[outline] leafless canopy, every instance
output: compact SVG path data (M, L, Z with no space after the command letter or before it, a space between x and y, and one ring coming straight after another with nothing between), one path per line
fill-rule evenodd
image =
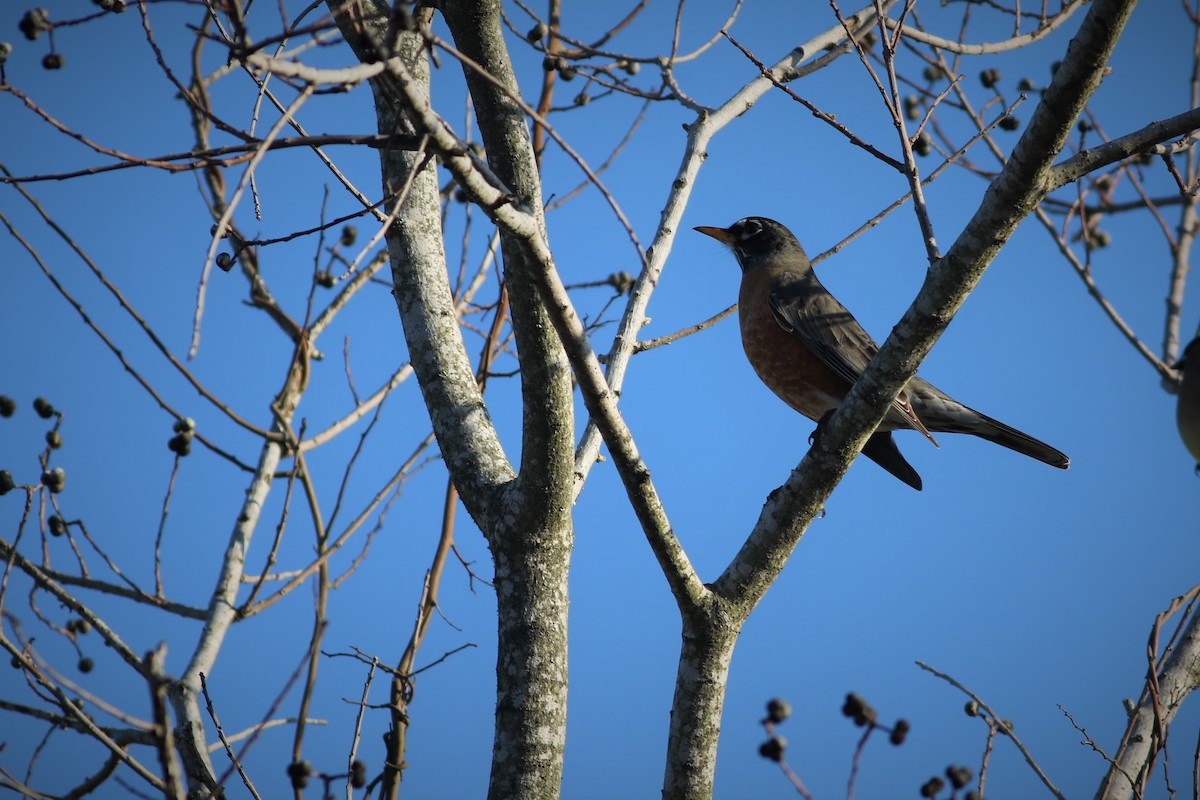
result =
M87 417L90 390L36 406L46 445L3 453L0 642L15 668L0 695L0 711L45 734L23 765L0 759L0 785L29 797L86 795L116 786L177 799L260 791L244 759L264 737L290 736L290 786L397 797L406 763L418 673L454 660L472 641L424 649L447 577L495 595L497 607L496 727L489 790L493 798L558 796L566 737L568 572L574 543L573 506L599 463L610 463L679 609L683 633L665 762L664 797L711 797L726 680L739 632L880 420L1023 219L1031 218L1165 392L1175 392L1199 189L1200 66L1174 115L1113 131L1089 104L1136 3L1131 0L927 3L889 0L806 9L786 52L765 52L738 26L750 11L734 0L719 16L680 1L668 15L646 0L628 4L601 33L573 30L560 2L330 0L311 4L246 0L98 0L24 12L19 45L0 45L3 116L36 126L51 148L0 143L0 218L12 245L3 270L37 275L96 342L114 380L132 381L144 402L128 424L155 441L108 457L122 479L94 488L64 470L64 422ZM786 101L797 119L833 131L848 157L903 181L907 191L846 232L835 253L894 213L910 214L928 258L925 283L869 368L716 577L705 580L691 562L619 401L640 354L705 331L733 309L653 337L643 335L708 155L734 122L754 126L764 96ZM1197 679L1196 588L1188 590L1155 625L1146 682L1098 797L1144 796L1174 715ZM1163 240L1143 268L1168 288L1152 342L1091 269L1111 241L1111 220L1152 219ZM92 220L59 201L57 191L99 183L150 229L167 206L197 234L173 245L146 231L153 253L117 252ZM122 97L123 124L80 124L70 87L45 76L112 68L150 74L171 96ZM809 82L850 61L895 134L885 141L813 100ZM336 590L373 596L365 614L416 619L402 634L381 619L373 640L351 650L326 640ZM566 270L560 257L572 235L552 222L578 206L622 248L618 261ZM252 726L224 727L233 715L207 681L222 662L271 678ZM237 656L232 631L302 602L310 606L294 647ZM1010 86L985 60L1048 41L1063 54L1048 82ZM336 753L310 745L321 692L356 704L348 750ZM926 199L939 179L963 179L970 215L960 230L939 221ZM396 540L428 525L404 490L439 461L436 536ZM605 178L645 155L678 166L663 185L619 190ZM464 555L456 541L461 506L485 538L491 570ZM972 692L944 674L985 710L987 754L973 781L982 794L993 740L1014 732ZM80 755L68 771L38 763L68 730ZM685 138L642 146L657 119L683 119ZM741 76L726 99L714 99L714 69ZM96 639L104 644L104 685L70 673L92 672ZM625 44L644 25L658 29L656 50ZM384 742L359 738L366 719L387 718ZM1196 3L1186 0L1177 19L1200 35ZM1053 795L1052 769L1025 755ZM114 30L138 51L98 39ZM809 790L780 757L799 793Z

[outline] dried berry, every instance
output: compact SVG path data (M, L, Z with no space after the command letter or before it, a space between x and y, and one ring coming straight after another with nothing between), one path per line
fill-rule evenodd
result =
M950 765L944 772L953 789L957 790L965 787L971 780L973 775L971 769L965 766Z
M619 295L627 294L633 287L635 283L634 277L628 272L622 271L616 273L610 274L606 280L608 284L614 287Z
M777 736L773 736L761 745L759 749L759 754L763 757L776 762L782 761L787 744L786 739Z
M981 72L979 77L982 84L985 88L992 88L1000 81L1001 75L1000 71L994 68L989 68Z
M0 470L0 495L4 495L11 491L16 486L11 472L7 470Z
M927 132L922 131L914 143L913 148L916 154L923 157L930 155L932 151L932 141Z
M56 514L49 517L47 521L49 530L52 536L59 537L65 534L67 530L67 525L65 521L61 516Z
M919 98L914 95L909 95L904 98L904 109L906 118L911 121L916 121L920 119L922 115L922 111Z
M44 471L41 476L41 483L49 489L53 493L59 493L65 486L66 473L60 466L52 469Z
M49 12L44 8L35 8L26 12L20 20L18 27L27 40L36 40L42 32L50 28L49 19Z
M190 454L192 437L190 433L183 433L173 436L168 443L168 449L180 457L185 457Z
M53 52L45 55L42 60L42 65L44 69L51 70L57 70L62 68L65 62L65 58L62 53Z
M63 441L61 435L55 430L51 430L46 433L45 440L49 448L57 450L62 447Z
M0 417L9 418L15 413L17 406L16 402L10 396L0 396Z
M766 708L769 721L773 723L780 723L787 719L791 714L791 709L790 705L787 701L780 698L774 698L767 702Z
M307 761L289 763L287 769L287 773L291 781L293 788L298 789L306 788L308 784L308 780L312 773L312 765Z
M34 400L33 407L38 416L44 419L48 419L53 416L56 412L52 405L43 397L39 397Z
M943 780L936 776L931 778L924 784L920 787L920 796L924 798L933 798L943 789L945 785Z
M548 32L548 28L543 22L538 22L534 27L530 29L526 35L526 39L531 43L535 43L540 41L545 38Z
M844 715L853 719L855 725L861 727L876 724L876 711L857 693L848 693L842 709Z

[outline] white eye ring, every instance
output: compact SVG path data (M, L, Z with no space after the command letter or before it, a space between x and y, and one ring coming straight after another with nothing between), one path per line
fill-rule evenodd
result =
M740 221L737 225L740 229L740 234L739 238L743 240L750 238L761 232L762 228L762 224L756 219L748 218Z

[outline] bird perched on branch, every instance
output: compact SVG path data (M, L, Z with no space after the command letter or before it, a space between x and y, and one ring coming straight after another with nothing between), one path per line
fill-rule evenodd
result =
M764 217L747 217L726 228L701 226L694 229L728 245L736 257L743 272L739 295L739 315L743 346L750 363L762 381L790 407L818 423L836 408L878 351L878 345L846 309L818 280L800 243L784 225ZM896 447L891 431L899 429L916 429L936 444L931 433L969 433L1061 469L1069 467L1069 458L1056 449L956 401L919 377L913 377L892 405L877 430L863 448L862 453L915 490L923 488L921 478ZM1195 429L1200 443L1200 409ZM1196 389L1200 391L1199 369Z
M1187 449L1197 463L1196 471L1200 474L1200 334L1189 343L1176 365L1182 376L1177 401L1176 419L1181 438Z

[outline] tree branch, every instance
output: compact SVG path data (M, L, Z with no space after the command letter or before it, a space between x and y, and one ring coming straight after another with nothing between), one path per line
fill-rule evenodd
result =
M436 171L432 164L424 165L398 212L389 207L396 220L387 236L395 293L409 353L422 355L412 362L443 456L467 508L484 531L490 526L479 517L496 491L516 476L494 429L463 342L446 268ZM425 125L414 123L421 115L401 114L401 108L418 108L438 119L430 106L428 91L429 70L420 35L405 33L399 37L398 50L390 60L378 61L381 43L388 41L390 9L376 0L343 9L344 4L331 0L330 5L346 38L360 59L373 61L362 66L371 76L379 131L413 135ZM380 152L386 195L394 196L398 187L408 182L418 163L412 152L385 150ZM288 63L252 53L250 62L273 73ZM468 149L454 140L455 158L471 160ZM446 158L446 142L431 141L430 148Z
M1054 166L1046 176L1046 192L1053 191L1093 171L1144 151L1167 140L1183 136L1200 128L1200 107L1170 118L1152 123L1141 129L1080 152Z
M1090 0L1071 0L1057 13L1031 33L996 42L986 42L979 44L971 44L939 37L908 25L903 25L889 19L883 20L890 30L901 29L905 37L930 45L944 51L962 55L983 55L1004 52L1025 47L1048 36L1063 24L1078 10Z
M1177 599L1170 610L1157 618L1153 627L1147 654L1150 660L1147 679L1147 687L1132 714L1120 747L1096 795L1096 800L1127 800L1135 791L1143 793L1157 755L1165 748L1167 731L1186 696L1200 686L1200 606L1195 605L1198 592L1195 587L1189 594ZM1160 664L1156 664L1158 631L1167 616L1183 606L1190 612L1181 633L1167 650L1167 654ZM1138 783L1136 787L1130 783L1129 775L1136 776Z

